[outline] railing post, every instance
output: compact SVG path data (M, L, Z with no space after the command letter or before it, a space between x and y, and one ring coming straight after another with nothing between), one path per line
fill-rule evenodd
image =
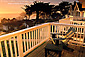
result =
M84 31L83 43L85 42L85 27L83 31Z
M49 22L48 30L48 34L49 38L50 38L51 26Z
M18 45L19 57L23 57L23 50L22 39L22 35L20 33L17 38L18 42Z

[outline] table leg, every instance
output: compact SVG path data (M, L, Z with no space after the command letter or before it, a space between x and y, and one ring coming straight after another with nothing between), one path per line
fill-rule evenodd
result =
M59 57L61 57L61 52L59 52Z
M59 45L59 40L56 40L56 45Z
M49 51L49 49L47 53L50 54Z
M47 57L47 49L45 49L45 57Z

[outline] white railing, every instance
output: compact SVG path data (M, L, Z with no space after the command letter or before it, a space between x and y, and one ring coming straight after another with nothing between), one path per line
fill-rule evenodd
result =
M74 21L85 20L85 17L73 16L73 19Z
M57 39L58 38L66 36L63 34L67 34L66 33L70 27L76 28L75 29L76 31L74 35L72 36L73 40L74 41L69 41L71 42L79 44L78 43L85 45L85 26L83 25L78 25L68 24L64 24L60 23L62 24L58 23L51 23L51 33L61 33L61 35L57 35Z
M74 43L78 43L76 42L83 44L81 43L85 44L84 41L85 43L85 26L83 25L76 25L68 24L54 23L47 23L40 25L25 29L19 31L4 35L0 36L0 51L1 57L19 57L17 56L22 57L23 57L37 47L46 41L50 38L50 33L61 33L61 35L57 35L57 38L65 36L62 34L66 34L66 33L70 27L74 27L76 30L75 34L74 35L73 37L72 35L73 41L77 41Z
M73 18L74 17L71 17L67 18L59 20L59 23L71 24L81 25L85 25L85 21L76 21L72 20Z
M70 24L82 25L85 25L85 21L70 21Z
M22 57L23 57L35 48L47 40L48 40L49 36L49 23L45 24L40 25L25 29L15 32L1 36L0 37L0 49L1 57L19 57L17 56Z

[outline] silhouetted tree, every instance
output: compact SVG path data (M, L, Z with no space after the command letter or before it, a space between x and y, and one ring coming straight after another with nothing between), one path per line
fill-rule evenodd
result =
M68 13L70 6L71 4L72 6L72 4L66 1L63 1L59 4L60 10L64 17L67 13L68 15Z
M10 21L16 21L18 19L14 18Z
M33 13L31 12L36 12L36 19L38 20L39 19L39 15L41 11L46 13L47 14L51 15L49 14L51 14L51 10L54 5L49 5L49 3L38 2L37 1L33 2L33 5L28 6L30 5L26 5L25 7L25 11L29 16Z
M1 21L1 23L7 23L9 21L5 18L4 17Z
M53 13L52 16L53 19L58 19L58 21L61 17L61 14L59 13Z
M24 6L26 9L23 8L28 16L29 16L29 20L31 15L32 15L32 11L30 10L32 10L30 6L28 5L24 5ZM26 15L25 14L25 16L26 16Z

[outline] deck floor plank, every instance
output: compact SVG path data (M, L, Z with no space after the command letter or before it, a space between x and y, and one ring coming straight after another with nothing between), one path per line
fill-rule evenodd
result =
M77 46L78 47L69 45L69 47L74 49L74 51L72 52L66 51L68 50L63 50L64 53L61 54L61 57L85 57L85 48L81 48ZM45 57L45 49L44 49L47 44L48 43L50 42L47 42L45 43L36 49L28 55L25 57ZM59 55L57 53L49 51L50 54L47 54L47 57L58 57ZM82 50L84 51L81 51Z

